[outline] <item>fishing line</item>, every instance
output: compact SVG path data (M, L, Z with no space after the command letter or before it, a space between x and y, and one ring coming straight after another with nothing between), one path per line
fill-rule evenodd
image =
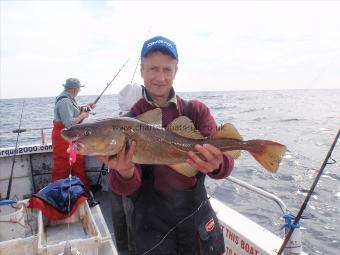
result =
M135 74L138 66L141 59L141 57L139 57L136 64L132 78L130 83L132 84L134 79ZM147 35L144 41L147 40L148 36L149 36L150 28L149 28L147 32Z
M12 164L10 177L9 180L8 187L7 191L6 200L8 200L10 196L10 194L12 183L14 169L15 159L17 152L18 142L20 134L19 132L17 135L15 148L13 158ZM20 129L22 121L23 112L25 103L25 98L22 105L22 108L20 118L19 125L18 129Z
M72 178L72 167L73 165L76 161L76 144L71 142L70 144L69 159L69 174L68 179L69 177L68 197L68 218L72 217L71 216L71 198ZM74 254L75 251L77 255L81 253L75 248L73 250L69 241L70 239L71 241L70 234L70 220L68 220L67 225L67 237L68 237L65 243L64 252L61 254L65 255L70 253L73 254Z
M65 243L64 252L61 254L65 255L71 253L72 255L72 248L70 244L69 240L71 240L70 235L70 221L68 221L67 224L67 237L68 237ZM70 165L69 183L68 198L68 218L72 217L71 216L71 183L72 179L71 170L72 166Z
M130 83L132 84L134 79L135 74L138 66L141 59L140 57L139 57L134 70L132 78Z
M334 164L336 161L332 158L333 162L328 162L328 161L331 157L331 155L339 138L340 134L340 129L339 129L335 138L327 154L319 171L307 195L297 215L294 220L293 224L296 225L299 221L301 217L303 212L305 209L314 190L322 174L324 169L327 165L328 164ZM290 228L288 233L285 238L283 243L279 251L278 250L278 255L281 255L285 248L294 230L294 228Z
M197 208L191 213L185 217L173 226L163 237L159 242L150 249L144 252L142 255L145 255L151 252L163 243L164 240L181 224L188 219L195 215L202 207L204 205L209 201L211 197L213 197L215 193L220 186L220 185L217 185L215 189L213 190L212 194L209 195L207 199L203 200ZM226 181L226 179L225 178L221 185Z

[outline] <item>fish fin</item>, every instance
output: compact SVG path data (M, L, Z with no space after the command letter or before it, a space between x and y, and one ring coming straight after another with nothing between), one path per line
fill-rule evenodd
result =
M169 131L183 137L194 139L204 139L204 136L197 130L196 129L192 120L185 116L180 116L172 121L166 128Z
M235 150L231 151L224 151L223 154L229 156L230 156L235 159L239 158L241 154L241 151L239 150Z
M251 145L253 146L251 147L257 148L253 150L249 150L249 151L254 158L267 170L272 173L276 173L280 163L286 151L286 146L283 145L275 142L264 140L251 140L246 142Z
M229 123L225 123L216 130L212 135L212 139L216 139L223 138L233 139L243 141L243 139L242 137L234 126L235 125L233 125ZM236 159L241 155L241 151L239 150L236 150L232 151L228 151L222 152L226 155L228 155L235 159Z
M223 138L233 139L243 141L243 139L235 127L235 126L229 123L226 123L221 126L212 134L212 138L214 139Z
M199 171L190 165L191 164L185 163L178 163L180 164L170 165L168 166L177 172L185 176L190 177L195 176L198 172Z
M155 108L155 109L147 111L137 116L136 119L137 119L143 122L148 123L148 124L157 126L162 127L162 112L160 108Z

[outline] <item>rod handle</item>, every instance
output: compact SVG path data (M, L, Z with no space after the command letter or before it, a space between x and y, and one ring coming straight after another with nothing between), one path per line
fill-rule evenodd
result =
M14 133L20 133L25 132L28 130L26 129L21 129L19 128L12 131Z

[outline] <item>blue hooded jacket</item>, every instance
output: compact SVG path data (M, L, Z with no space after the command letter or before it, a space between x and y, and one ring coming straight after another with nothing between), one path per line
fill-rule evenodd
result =
M39 193L32 195L39 198L60 212L67 213L71 209L73 205L81 195L86 195L83 184L79 178L75 176L71 176L71 181L69 178L61 179L49 184L38 192ZM70 204L69 202L70 199Z

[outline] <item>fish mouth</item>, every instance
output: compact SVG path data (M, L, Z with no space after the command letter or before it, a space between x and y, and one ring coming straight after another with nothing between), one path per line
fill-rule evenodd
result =
M68 153L70 153L71 149L75 150L77 153L81 154L83 153L85 149L85 145L82 143L78 142L74 142L72 141L69 146L67 150Z
M66 128L65 128L63 129L62 129L61 133L61 137L65 140L70 143L73 143L77 141L80 137L77 135L72 135L75 134Z
M73 143L77 141L80 137L76 136L78 137L73 137L71 138L62 134L61 133L61 137L66 141L70 143Z

